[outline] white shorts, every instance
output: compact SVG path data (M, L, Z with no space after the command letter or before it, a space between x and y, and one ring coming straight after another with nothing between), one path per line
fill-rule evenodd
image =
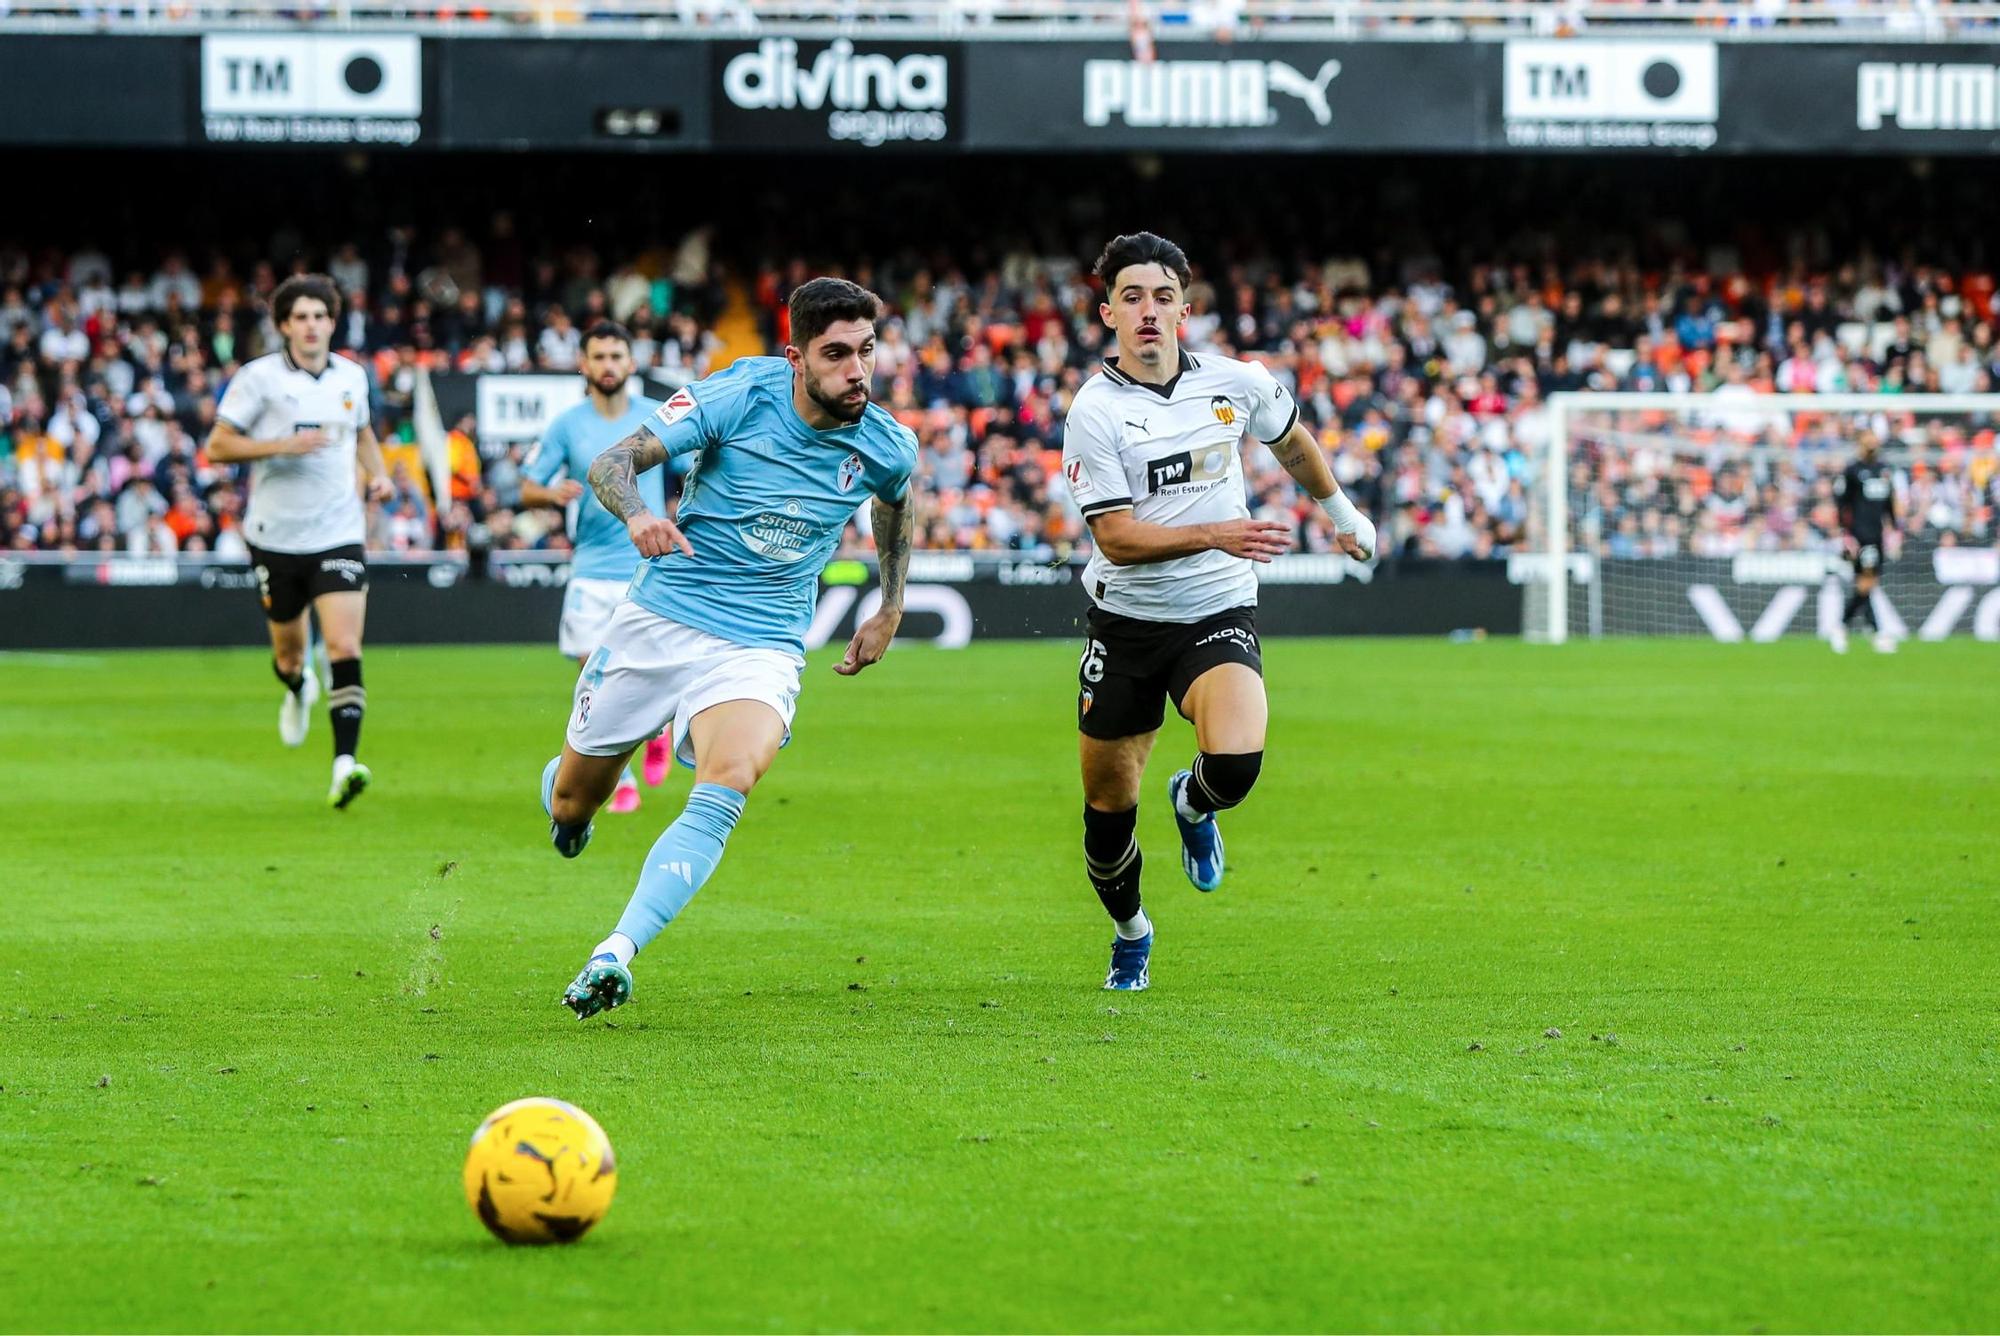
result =
M578 679L566 739L575 752L596 756L617 755L652 737L672 721L674 755L689 768L696 764L687 724L705 709L728 701L751 700L767 703L783 720L788 743L805 660L793 652L743 646L661 616L627 600L619 603Z
M580 659L588 655L601 644L613 613L628 587L628 581L609 579L571 578L566 589L559 632L559 650L566 657Z

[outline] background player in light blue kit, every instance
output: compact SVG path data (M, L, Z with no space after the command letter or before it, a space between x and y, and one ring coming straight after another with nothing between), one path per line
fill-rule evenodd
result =
M561 999L581 1020L630 999L630 960L676 916L716 867L751 790L788 738L820 575L862 498L873 496L872 525L880 562L881 609L858 627L836 672L851 676L883 657L900 622L913 526L909 481L916 462L915 436L869 400L880 301L844 279L822 278L803 284L789 298L791 339L784 358L750 358L677 393L639 429L599 455L589 472L590 487L608 512L622 521L644 561L578 681L564 749L544 770L543 797L557 850L574 858L634 748L671 721L674 753L694 767L696 780L685 810L654 844L617 928L600 943ZM638 487L641 473L682 455L695 457L681 499L678 525L650 507Z
M634 367L630 332L616 322L600 321L589 329L582 341L581 370L587 386L585 399L557 416L524 466L523 504L565 509L574 549L559 631L559 652L583 663L600 642L613 612L641 561L623 522L611 515L581 483L598 454L634 431L661 406L659 401L627 391ZM667 741L661 737L646 741L643 771L648 785L663 783L672 757ZM642 500L655 514L667 515L665 470L646 473L639 483ZM628 765L619 777L609 808L614 812L631 812L641 805L638 784Z

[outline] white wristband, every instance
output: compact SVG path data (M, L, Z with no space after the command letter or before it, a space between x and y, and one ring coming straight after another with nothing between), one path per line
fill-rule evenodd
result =
M1337 487L1334 493L1318 502L1332 520L1338 533L1354 535L1362 546L1364 559L1372 559L1375 554L1377 536L1374 524L1355 507Z

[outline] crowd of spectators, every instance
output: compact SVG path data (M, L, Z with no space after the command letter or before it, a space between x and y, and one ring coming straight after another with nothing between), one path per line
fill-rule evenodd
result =
M64 252L0 245L0 549L242 554L243 477L202 453L223 386L245 359L278 347L267 299L287 270L324 269L346 294L337 343L371 372L377 430L391 454L397 495L370 508L371 548L561 548L561 516L519 507L521 446L480 442L471 416L450 424L448 495L438 495L416 445L412 411L419 372L574 371L581 328L608 316L632 327L640 370L667 387L705 375L722 347L714 328L726 309L781 344L785 295L812 270L805 259L724 268L707 227L651 250L529 246L504 213L480 228L394 229L317 252L282 236L271 249L295 260L239 262L230 251L114 256L90 244ZM1392 551L1450 558L1505 555L1527 541L1534 468L1548 437L1547 395L1560 390L1855 391L1893 398L1912 391L1989 392L2000 369L1991 271L1864 256L1820 265L1799 257L1756 272L1721 247L1656 266L1591 259L1564 265L1241 253L1197 272L1184 339L1190 351L1257 358L1294 391L1343 485L1377 520ZM1107 350L1086 257L1018 249L972 258L904 252L846 268L886 299L874 394L921 438L919 544L1060 559L1088 547L1059 468L1063 412ZM1573 512L1620 555L1706 554L1833 542L1829 478L1845 461L1853 423L1743 410L1702 418L1580 419ZM1916 531L1942 541L1993 542L1994 450L1985 422L1959 415L1875 424L1890 433ZM1328 523L1260 446L1244 453L1253 511L1291 524L1301 551L1330 550Z

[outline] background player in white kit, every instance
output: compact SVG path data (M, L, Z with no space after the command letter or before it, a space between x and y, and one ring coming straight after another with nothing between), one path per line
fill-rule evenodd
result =
M1106 989L1147 988L1153 932L1140 898L1141 853L1135 835L1140 785L1168 697L1195 728L1199 754L1168 781L1188 877L1202 892L1217 889L1224 874L1224 850L1215 814L1243 802L1260 772L1268 718L1254 614L1258 585L1251 562L1266 562L1291 546L1287 525L1249 518L1238 447L1246 430L1263 442L1331 517L1341 552L1366 561L1375 552L1375 526L1344 497L1290 394L1259 364L1184 353L1178 340L1191 273L1184 252L1164 238L1144 232L1112 239L1094 269L1106 288L1100 315L1118 348L1076 395L1065 423L1064 470L1072 493L1091 529L1095 551L1085 571L1089 636L1080 665L1079 722L1087 872L1116 929Z
M612 515L582 484L593 462L603 451L635 431L662 406L659 401L627 391L634 368L629 331L613 321L599 321L583 336L581 366L587 388L585 399L556 417L524 466L521 499L525 505L569 509L573 550L559 631L559 652L582 663L598 645L641 560L623 522ZM671 766L671 748L663 736L645 743L643 767L648 785L663 784ZM668 470L662 467L639 475L641 497L656 515L669 515L664 480ZM636 812L642 799L629 765L621 774L608 807L614 813Z
M365 522L361 493L384 500L392 493L381 451L369 422L369 383L358 363L331 355L331 343L341 304L334 282L322 275L301 275L280 284L272 300L272 317L286 347L246 363L227 385L206 450L213 463L250 462L250 494L243 525L269 626L274 671L286 688L279 723L281 741L296 748L306 736L319 686L307 659L309 610L317 613L328 659L328 703L335 748L329 804L343 809L369 785L371 772L355 758L365 705L360 656L366 605Z

